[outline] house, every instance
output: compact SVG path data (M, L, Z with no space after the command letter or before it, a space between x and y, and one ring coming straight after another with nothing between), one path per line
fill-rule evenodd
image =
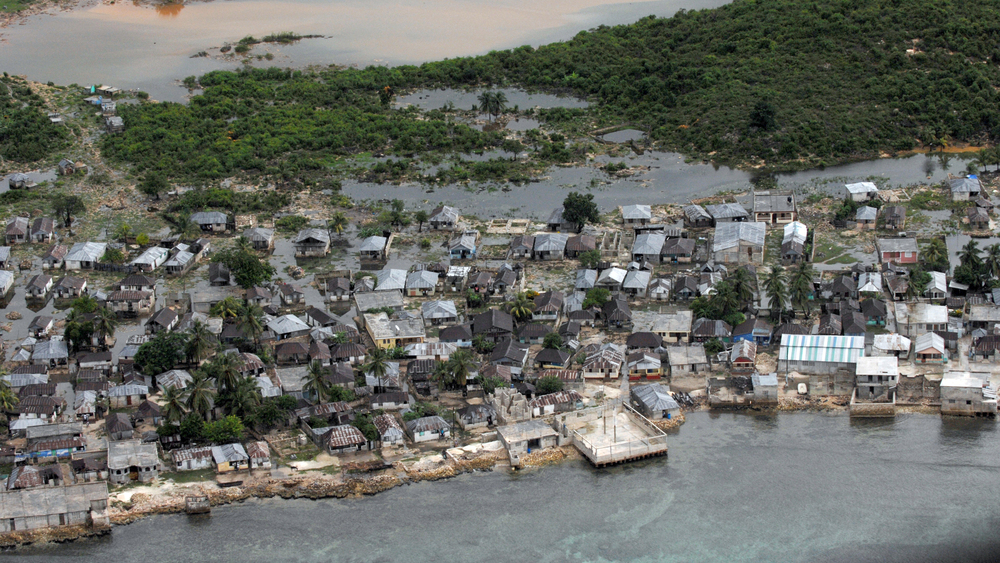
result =
M652 380L659 380L664 374L664 370L659 355L644 351L638 351L628 355L626 359L626 369L629 379L633 381L637 381L641 379Z
M513 238L510 246L511 258L529 258L532 254L534 246L535 237L531 235L521 235Z
M824 335L838 335L842 334L842 321L840 315L831 313L822 315L819 320L817 334Z
M149 393L149 386L132 383L125 383L112 387L108 390L108 395L110 402L112 408L122 408L140 404L142 401L146 400Z
M648 287L652 272L640 270L629 270L622 283L622 293L633 299L641 299L647 296Z
M614 380L618 379L623 365L626 359L622 351L618 346L611 344L605 344L595 351L587 355L584 361L582 368L584 378L589 379L607 379Z
M755 365L757 349L757 344L750 340L743 340L735 342L729 356L729 361L732 373L738 375L749 375L755 371Z
M613 298L604 304L601 311L601 315L605 323L605 326L610 329L627 330L631 329L632 325L632 314L627 301L620 298Z
M566 245L568 240L568 236L560 233L543 233L535 236L532 258L538 260L562 260L565 256Z
M316 307L311 307L305 312L306 322L309 326L316 327L329 327L339 323L338 319L332 315Z
M44 274L37 274L30 279L26 285L25 292L28 297L34 299L46 299L53 286L53 281L52 277Z
M797 220L798 216L794 192L786 191L773 191L766 191L754 192L753 197L754 221L773 225L786 224Z
M444 440L450 438L451 434L451 428L449 423L439 416L428 416L406 422L406 429L407 433L415 443L419 443L436 440Z
M679 276L674 280L673 291L673 296L674 300L690 300L698 296L698 280L693 276Z
M351 425L340 425L328 428L320 437L320 446L328 453L333 455L357 451L368 448L368 442L364 435L355 427Z
M876 295L881 295L882 289L882 275L878 272L864 272L859 274L857 284L857 293L862 295L869 294Z
M899 230L904 229L906 217L906 207L895 205L897 206L888 206L883 211L884 228L890 230Z
M409 393L394 391L386 392L373 394L369 399L369 407L374 410L380 409L387 410L397 410L409 408L411 405Z
M151 272L166 262L169 257L169 250L158 246L154 246L146 249L137 257L129 263L137 270L145 272Z
M535 355L532 365L539 369L545 370L552 369L560 369L567 368L570 364L572 357L570 353L566 351L549 348L544 348Z
M71 276L64 276L55 287L55 293L57 298L62 299L74 299L86 293L87 283L85 279Z
M174 329L177 325L179 321L179 317L173 309L166 307L155 312L145 323L145 330L146 334L157 334L161 332L168 332Z
M456 306L453 301L441 301L430 301L424 302L421 306L421 312L425 325L432 326L455 323L459 320Z
M787 373L794 371L806 374L834 374L841 370L846 370L853 375L857 359L863 355L865 346L864 337L848 336L804 335L782 334L777 366L779 371Z
M209 265L208 278L211 286L227 286L230 284L231 274L229 268L224 263L218 262L214 262Z
M983 379L972 375L967 372L951 372L944 375L940 384L941 414L946 415L962 415L966 416L993 415L997 414L997 393L990 385L988 379Z
M0 268L7 269L11 267L11 247L7 246L0 246Z
M593 235L580 235L570 236L567 240L565 252L567 258L577 258L582 254L586 252L592 251L597 249L597 239Z
M224 232L227 230L228 218L227 214L215 211L202 211L191 214L190 221L198 225L203 232Z
M855 311L845 311L841 316L842 334L849 336L865 336L867 329L867 324L865 316L861 312Z
M363 314L365 328L376 346L383 349L388 349L407 346L407 344L423 342L426 336L422 318L392 319L383 311L375 314L367 313Z
M712 215L701 206L692 204L684 207L682 211L684 215L684 225L690 228L695 228L710 227L714 224Z
M699 318L692 324L692 341L703 343L713 339L718 339L722 342L730 342L732 334L732 326L721 320L713 320L705 318Z
M471 268L467 266L456 266L452 265L447 268L445 275L445 291L449 291L455 293L464 292L467 284Z
M33 395L19 396L15 411L19 414L18 419L40 419L44 421L51 422L60 414L66 405L63 399L49 396Z
M72 526L97 530L111 529L108 514L108 491L106 482L101 481L37 488L16 488L0 491L0 533L16 532L21 533L39 529ZM28 467L20 466L18 471L28 471ZM11 484L17 480L12 471L12 479Z
M732 264L743 264L750 263L759 264L763 263L766 224L758 222L741 222L739 223L721 223L716 226L712 249L712 256L716 262Z
M30 238L32 242L39 243L48 243L52 242L55 236L55 222L50 218L38 217L33 222L30 231Z
M878 188L873 182L860 182L858 183L846 184L845 187L848 193L848 197L855 202L865 202L876 198L878 193Z
M662 233L644 233L637 235L633 244L631 252L632 260L636 262L648 261L652 263L660 263L661 259L661 252L666 241L666 236Z
M39 341L35 346L31 356L31 360L34 365L46 365L51 368L55 368L68 365L69 352L66 342L62 340Z
M449 255L452 260L466 260L476 258L478 231L466 231L459 236L451 240L449 244Z
M866 320L866 324L873 326L884 326L886 322L887 310L885 301L878 299L868 299L861 302L861 311Z
M875 356L871 357L859 357L856 364L856 398L865 401L892 400L897 386L899 377L898 358L894 356Z
M105 118L105 124L106 130L109 134L120 133L124 131L124 121L122 117L116 116L110 116Z
M773 373L765 375L754 372L751 376L751 383L753 387L753 402L760 406L769 404L776 406L778 403L778 381L776 373Z
M105 419L106 430L107 434L111 440L129 440L133 438L134 428L131 421L128 416L122 413L110 413Z
M666 239L660 251L660 262L674 264L691 263L696 246L696 240L687 238L675 238Z
M327 279L326 284L325 291L327 299L332 302L345 301L349 301L351 293L351 284L349 279L344 277L334 277Z
M658 301L665 301L669 299L671 288L671 284L670 280L663 278L656 278L651 280L651 281L647 291L648 298Z
M509 338L513 335L513 318L507 313L497 309L490 309L475 316L472 322L472 330L473 336L477 336L481 335L488 341L497 343L504 339Z
M894 262L900 264L910 264L917 263L919 253L916 238L879 238L876 241L880 262Z
M663 340L659 334L652 332L633 332L626 340L626 346L627 350L632 351L641 349L650 350L656 350L662 346Z
M94 266L98 263L104 255L107 247L107 243L85 242L80 242L74 244L65 256L64 264L66 270L94 269Z
M703 372L708 370L710 366L703 344L698 343L687 345L673 345L668 347L667 351L669 368L671 376L691 375Z
M652 222L652 213L650 205L638 204L621 206L623 223L626 227L630 227L638 225L646 225Z
M949 180L949 185L953 201L971 201L977 199L982 191L981 184L977 176L973 175L963 178L955 178Z
M577 226L575 223L565 221L563 215L564 207L558 207L551 213L546 223L547 227L547 230L555 232L562 232L575 230Z
M388 242L388 238L381 236L371 236L366 238L362 241L359 249L359 253L362 260L378 261L382 261L386 259L386 249Z
M678 416L681 412L680 406L672 396L666 386L655 383L647 385L638 385L630 388L630 400L635 409L648 419L655 420L671 419Z
M303 290L299 285L292 283L280 283L275 286L282 305L288 307L304 304L305 302L305 294Z
M681 310L675 313L664 313L658 314L654 317L651 331L661 337L663 341L668 343L685 342L691 338L693 313L689 310Z
M174 252L167 261L163 263L164 269L167 275L171 276L182 275L188 272L197 262L195 254L186 249L179 248L186 245L178 245L170 252Z
M469 405L456 411L457 420L462 429L468 431L477 428L485 428L494 425L497 420L497 413L495 408L488 404L477 404L475 405Z
M224 473L241 470L249 468L249 457L242 444L236 443L231 444L226 444L212 447L212 458L216 465L216 471L219 473Z
M63 267L65 263L65 258L69 251L69 248L64 245L56 244L51 246L42 258L42 267L48 269L54 269Z
M30 240L30 228L28 218L19 216L13 218L8 221L5 232L5 240L8 245L29 242Z
M918 335L914 344L915 363L920 364L942 364L948 361L947 351L945 345L944 338L933 332L929 332Z
M401 292L405 290L405 286L407 273L406 270L386 268L376 273L378 283L374 288L376 292L393 291L397 291Z
M834 299L840 300L857 299L857 285L855 280L851 276L845 275L836 277L831 283L829 291Z
M867 206L863 206L857 209L855 218L856 224L856 229L860 231L867 230L875 230L878 211L875 207Z
M976 200L976 207L983 209L987 214L992 213L995 207L994 203L989 199L988 194L984 194Z
M378 430L382 446L390 445L400 445L404 444L405 434L396 418L392 414L386 413L382 413L372 418L372 422Z
M154 304L154 295L146 291L120 290L108 293L107 303L107 307L121 316L130 317L145 313L151 312Z
M471 347L473 337L471 323L464 324L442 328L439 333L439 342L456 344L459 348L466 348Z
M138 440L108 441L108 464L109 480L117 485L126 484L132 481L149 482L157 478L160 470L160 462L157 452L157 445L153 443L144 443Z
M438 284L439 274L426 270L417 270L407 275L405 283L406 295L412 297L425 297L433 295Z
M359 365L365 362L367 349L362 345L357 343L340 344L331 347L331 360L339 362L347 362L352 365Z
M497 428L497 436L506 449L514 465L519 464L520 456L541 449L555 447L558 442L558 432L549 424L542 420L534 419L503 426Z
M625 278L628 272L621 268L613 267L601 271L595 283L595 287L600 287L608 290L613 295L620 293Z
M967 209L967 217L971 228L976 229L985 229L989 227L990 218L988 213L984 208L976 206L978 207L971 207Z
M268 329L274 334L276 340L282 340L307 335L310 329L308 325L294 315L288 314L268 320L266 324Z
M513 375L520 376L524 367L528 363L529 346L508 338L495 345L491 353L490 362L494 365L509 367Z
M738 203L723 203L716 205L709 205L705 208L707 212L712 218L712 226L717 226L724 223L743 222L749 221L750 215L743 206Z
M330 245L330 238L329 233L325 229L311 228L300 230L292 242L294 243L296 257L321 257L325 256L329 253Z
M214 461L211 446L197 447L172 450L170 454L171 459L175 471L186 471L207 469L211 467Z
M926 288L924 294L930 301L944 302L948 295L948 286L946 274L942 272L932 271L928 273L931 279Z
M760 318L750 318L732 330L732 342L737 342L749 340L754 342L759 345L766 346L770 344L773 330L773 325Z
M34 181L27 174L21 173L15 173L8 177L8 185L10 189L25 189L34 185Z
M896 317L897 329L902 325L906 327L906 334L911 338L915 338L924 333L948 330L948 313L946 305L934 305L926 303L897 304L896 311ZM970 310L970 320L973 314Z
M546 416L551 414L575 410L583 404L583 396L578 392L574 390L563 390L540 396L528 401L528 407L531 411L534 417Z
M460 216L457 210L448 206L440 206L431 211L428 222L432 230L454 230L458 225Z
M378 292L374 292L354 293L354 299L358 312L365 312L377 309L381 310L390 309L396 312L402 311L404 306L402 294L398 291L382 291Z
M243 232L243 236L249 240L252 248L257 251L269 251L273 249L274 245L274 230L260 227L258 227L248 229Z
M908 292L908 281L906 277L891 275L886 274L884 277L886 287L893 301L904 301Z
M550 325L539 323L528 323L521 326L517 334L519 342L527 344L542 344L544 339L547 334L554 332L554 328Z

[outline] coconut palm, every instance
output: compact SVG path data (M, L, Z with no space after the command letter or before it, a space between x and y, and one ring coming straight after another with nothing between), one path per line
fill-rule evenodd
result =
M472 357L471 353L465 350L456 350L450 357L448 361L450 371L452 372L454 382L461 387L466 387L468 376L476 367Z
M170 387L162 394L162 412L164 417L167 422L180 422L186 414L185 407L185 403L186 393L184 389L176 387Z
M450 365L446 362L438 362L435 366L434 372L432 373L431 378L433 380L443 387L451 387L454 383L453 373Z
M985 266L991 277L995 279L1000 279L1000 244L992 244L986 248Z
M245 236L241 235L235 241L235 247L241 251L250 253L254 250L250 239Z
M315 393L317 402L322 402L330 395L330 383L326 378L329 372L328 368L324 367L319 361L314 361L309 364L306 378L303 383L302 389L305 394L310 396Z
M729 281L723 280L715 285L714 289L715 291L711 298L711 302L717 310L724 314L740 310L740 304L732 285Z
M211 362L211 371L217 379L218 387L220 391L229 391L235 388L242 376L239 370L239 360L236 354L232 353L222 353L216 355Z
M201 233L201 229L199 225L190 220L190 214L183 213L171 220L168 218L171 222L170 233L184 240L193 240L199 237Z
M947 248L942 238L932 238L928 244L923 247L923 263L936 267L939 264L948 264ZM947 266L943 269L947 270Z
M813 280L815 272L811 264L803 261L799 265L793 272L789 286L789 296L792 303L805 311L807 317L810 312L810 302L809 298L813 291Z
M979 255L979 250L978 241L973 239L964 245L959 253L959 257L961 265L971 267L977 271L982 267L982 259Z
M207 325L198 320L194 320L192 325L189 338L187 344L186 354L189 360L198 363L205 359L216 346L216 341L215 337L208 328Z
M220 404L225 410L229 414L244 418L255 411L257 407L261 404L262 398L256 382L252 377L240 377L236 381L233 387L220 394L219 399Z
M738 268L729 279L733 289L734 293L740 304L744 307L749 304L753 297L753 293L750 274L746 268Z
M207 375L203 372L197 370L192 373L192 380L188 385L186 389L186 400L185 405L189 411L196 413L206 420L212 408L214 391L210 380Z
M102 307L96 310L93 322L94 331L98 336L102 347L106 347L108 339L114 337L119 322L116 313L107 308Z
M349 224L347 217L343 212L335 212L329 221L328 226L329 230L339 236L341 236Z
M382 386L382 380L386 375L388 371L388 355L385 349L376 347L369 354L368 362L362 366L363 373L370 375L378 380L380 389Z
M987 165L993 162L993 155L989 149L983 148L978 151L972 161L978 166L982 166L984 173L987 169Z
M534 301L528 297L526 293L522 292L517 295L514 300L507 303L507 310L512 316L516 320L520 322L530 319L534 308Z
M771 315L777 310L779 323L786 302L788 298L787 280L784 268L780 266L776 265L771 267L767 275L764 280L764 289L769 298Z
M7 420L8 429L10 425L11 416L14 412L17 406L19 399L10 386L8 381L0 378L0 409L2 409Z
M254 341L255 345L259 347L259 339L264 331L264 323L263 319L264 313L261 307L255 303L250 303L243 307L236 321L237 326L244 336Z
M479 110L484 113L492 115L492 92L486 91L480 93L477 98L479 103Z
M225 322L236 318L240 313L243 307L242 303L235 296L228 296L212 306L210 313L211 315L221 317Z

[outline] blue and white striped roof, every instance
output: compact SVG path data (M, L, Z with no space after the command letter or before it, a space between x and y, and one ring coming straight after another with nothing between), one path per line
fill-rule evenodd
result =
M864 354L864 337L860 336L801 335L782 334L779 360L788 361L828 362L843 363L854 363Z

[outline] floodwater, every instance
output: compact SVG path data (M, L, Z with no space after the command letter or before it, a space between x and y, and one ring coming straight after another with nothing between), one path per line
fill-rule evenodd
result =
M304 562L407 561L608 561L843 562L870 561L918 563L991 560L996 545L997 505L991 494L1000 475L997 422L989 420L943 418L926 415L901 415L894 420L852 421L844 414L784 413L778 416L697 413L670 440L670 457L598 471L581 461L513 474L503 471L465 475L445 481L415 484L370 497L346 500L262 500L213 509L211 517L157 516L117 529L108 537L65 544L24 548L4 556L10 561L39 561L51 556L61 561L300 561Z
M15 74L24 74L34 80L70 84L108 83L122 88L146 90L154 99L180 101L188 93L174 81L213 70L238 68L242 62L211 57L190 58L203 50L217 55L217 48L251 34L257 37L284 31L324 37L303 40L293 45L256 46L251 54L273 53L274 60L253 62L261 66L414 64L451 57L468 56L528 44L537 45L570 39L580 31L598 26L629 23L648 15L670 16L680 9L701 9L725 5L726 0L658 0L638 3L625 0L509 0L501 3L482 0L455 0L367 2L356 0L237 0L179 3L158 6L122 1L83 0L81 8L31 17L23 24L3 28L0 49L0 69Z

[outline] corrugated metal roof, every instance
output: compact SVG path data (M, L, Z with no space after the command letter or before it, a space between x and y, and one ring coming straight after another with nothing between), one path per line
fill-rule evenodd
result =
M716 227L713 243L713 252L716 252L738 246L741 242L757 246L763 246L765 240L766 230L766 224L761 222L740 222L736 223L721 223Z
M864 337L856 336L806 335L783 334L779 354L779 360L790 361L801 361L847 363L855 363L864 353Z

